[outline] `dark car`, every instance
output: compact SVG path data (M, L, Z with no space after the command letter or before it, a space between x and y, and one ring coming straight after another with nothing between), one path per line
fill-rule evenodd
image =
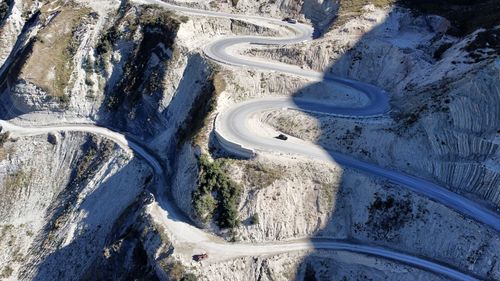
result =
M292 24L296 24L297 22L297 20L289 17L285 17L283 20L284 21Z
M286 140L289 138L287 136L283 134L279 134L276 138L282 140Z
M201 254L193 255L193 260L199 262L208 258L208 254L204 253Z

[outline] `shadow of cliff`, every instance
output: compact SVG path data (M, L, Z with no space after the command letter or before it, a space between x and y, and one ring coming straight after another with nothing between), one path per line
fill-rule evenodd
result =
M461 218L466 222L473 222L443 207L439 211L426 209L428 202L403 187L380 178L370 181L373 177L347 167L341 177L340 184L334 195L333 211L324 228L318 229L313 236L312 241L323 238L330 238L372 245L394 250L428 259L474 276L479 273L484 278L489 270L475 268L468 260L468 251L457 252L452 249L461 247L451 239L435 241L437 251L432 249L428 241L430 237L445 237L448 230L444 226L427 230L418 228L412 221L419 220L426 222L430 218L441 224L438 219L429 215L441 217L440 212ZM439 43L445 34L435 23L435 18L426 16L405 19L407 28L395 31L414 37L420 32L433 34L432 38L415 42L409 38L407 42L393 40L391 36L395 30L392 16L399 11L393 10L387 20L365 34L344 54L324 72L325 77L344 77L372 84L385 89L391 98L399 90L404 88L398 83L407 83L397 75L390 81L386 76L382 82L381 75L394 70L384 55L384 50L392 49L392 54L400 52L401 65L412 64L410 59L417 52L432 65L439 60L435 55L441 44ZM391 121L382 125L349 118L326 117L320 114L306 114L317 121L320 131L316 142L327 151L335 163L338 152L393 169L404 170L416 176L429 175L413 167L413 163L407 163L408 167L392 167L393 164L375 160L380 150L388 152L387 158L395 157L391 148L379 148L377 154L372 150L376 145L364 148L355 140L362 135L366 143L376 144L380 142L380 134L365 134L363 130L368 131L391 132L402 131L404 136L398 135L394 136L410 139L411 124L408 128L402 128L401 122L395 119L418 110L417 105L405 108L411 112L390 112ZM358 280L384 280L388 279L420 280L421 274L406 274L383 270L374 271L373 267L367 266L361 255L350 256L318 249L304 259L298 270L297 280L348 280L348 274L352 274ZM310 93L317 92L320 82L299 90L293 98L297 106L301 108L303 99L314 99L318 97ZM362 48L371 48L376 55L365 65L373 75L364 75L367 71L361 72L357 70L365 58L360 57ZM435 279L446 278L432 273L428 277ZM332 121L339 125L337 129L331 130ZM328 264L326 271L320 268L319 264ZM376 45L370 44L376 39L380 44ZM431 41L427 46L421 44L426 41ZM360 206L367 206L365 210L359 210ZM342 135L334 130L345 131ZM494 230L489 235L494 238ZM411 142L407 146L411 151ZM429 180L436 181L432 176ZM333 256L335 261L328 259Z

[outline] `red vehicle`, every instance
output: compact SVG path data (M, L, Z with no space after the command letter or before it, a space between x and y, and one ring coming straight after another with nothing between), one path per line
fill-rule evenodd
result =
M193 260L197 261L198 262L199 262L208 258L208 254L207 253L203 253L201 254L193 255Z

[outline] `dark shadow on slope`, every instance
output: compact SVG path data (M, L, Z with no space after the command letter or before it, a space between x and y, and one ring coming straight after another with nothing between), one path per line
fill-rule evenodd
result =
M427 239L433 235L417 229L413 235L420 238L402 236L398 231L412 224L414 220L429 220L429 210L419 197L400 186L383 180L377 181L376 187L372 187L367 180L357 180L357 172L350 171L343 174L334 202L336 207L325 228L317 231L313 240L323 237L330 237L350 241L359 241L405 253L413 254L429 260L434 260L457 270L475 275L470 271L470 264L465 252L461 252L463 257L449 256L449 249L455 249L454 241L435 241L443 251L438 257L429 253L430 249L410 248L415 244L411 239ZM435 63L435 54L445 41L441 40L444 34L434 29L436 21L431 17L421 16L412 23L422 31L434 33L432 40L422 38L419 44L408 42L395 42L388 32L385 36L389 23L382 23L367 34L325 72L325 77L344 77L356 80L361 76L369 80L361 81L379 86L392 85L386 89L391 97L398 86L400 76L385 77L385 81L379 80L386 71L400 72L404 73L411 62L412 52L422 52L430 63ZM341 261L330 262L334 267L320 273L317 256L322 256L320 263L328 263L324 251L319 250L304 259L299 271L305 280L348 280L346 274L351 274L362 280L393 278L400 280L419 277L380 271L373 273L373 269L360 264L354 266ZM351 129L346 129L344 136L332 142L336 135L333 131L324 131L329 122L336 122L333 118L315 114L308 114L318 121L321 131L317 142L328 151L337 151L368 162L375 161L371 157L372 151L356 147L355 141L362 133L363 128L354 120L344 120L339 123L347 128L350 121ZM463 9L467 15L471 4L479 5L477 1L416 1L400 0L399 4L411 7L421 12L433 12L452 17L444 4L455 3L465 4L466 8L453 4L454 9ZM485 23L482 21L474 21L469 18L461 25L457 24L459 12L453 10L452 22L456 26L447 31L457 35L457 28L464 35ZM310 107L303 107L303 99L316 97L308 95L319 85L310 85L294 95L295 104L307 111ZM358 70L363 59L359 57L363 48L373 49L374 57L364 64L364 68L374 75ZM401 59L401 68L391 69L390 61L384 56L384 49L393 51L387 52L390 56L399 53L400 57L391 57L394 61ZM446 105L443 97L437 104L429 105L428 112L440 112ZM401 129L400 125L412 127L404 121L378 129L389 132ZM403 112L398 115L391 113L392 117L405 116L413 116L411 111L418 111L418 108L409 108L410 112ZM493 1L480 1L482 7L499 6ZM366 141L376 144L379 140L375 134L372 138L368 133ZM475 268L476 274L481 274L482 278L486 277L489 271ZM376 35L381 44L377 46L370 46L370 42ZM446 229L442 229L435 237L445 237ZM356 206L365 206L369 208L364 211L355 210ZM415 35L416 30L400 30ZM341 271L343 266L350 269L346 272ZM336 253L332 252L330 257L339 257ZM431 42L427 46L420 44L427 41ZM332 158L336 162L336 154L331 154ZM401 167L390 167L387 169L401 169ZM477 14L476 20L483 14ZM448 248L448 254L444 253Z
M318 38L323 36L325 32L327 32L331 25L335 20L338 7L337 1L331 0L324 1L304 1L302 7L301 13L306 17L306 19L310 20L314 28L313 38Z
M20 272L20 277L32 276L32 280L73 280L77 277L81 277L97 258L106 254L102 251L109 241L114 241L112 227L114 223L119 221L120 217L129 205L138 200L143 200L141 195L151 182L151 178L145 176L142 184L138 186L131 186L127 181L132 171L136 170L135 164L129 163L99 185L97 189L87 195L85 190L103 164L110 159L112 151L116 145L105 140L97 145L91 136L81 147L83 154L78 160L76 168L71 171L70 182L60 192L47 211L44 230L44 235L37 237L31 247L28 256L33 257L37 271L33 268L26 268ZM145 273L153 271L139 247L128 251L134 255L127 257L137 261L136 268L129 268L125 271L115 271L116 276L132 276L137 273ZM71 243L67 245L63 244L66 237L59 235L60 229L67 229L74 218L69 214L82 212L86 215L79 224L80 229L76 229ZM85 200L76 204L83 193ZM53 253L47 254L47 250Z
M138 17L133 18L126 36L131 37L134 33L130 30L137 29L140 25L142 38L138 44L134 43L131 49L123 57L123 69L112 72L115 76L117 72L119 77L112 77L109 81L118 81L115 83L106 85L104 90L105 98L100 110L100 122L112 124L114 129L131 132L146 139L154 134L162 120L161 116L157 116L156 112L160 105L164 90L162 80L169 69L167 64L172 56L171 49L177 34L179 22L163 14L162 10L151 8L137 8ZM113 25L101 40L96 49L96 53L100 60L102 55L115 48L120 41L119 33ZM122 15L136 8L127 6L120 9ZM122 17L118 17L114 25L122 22ZM128 37L127 42L133 39Z

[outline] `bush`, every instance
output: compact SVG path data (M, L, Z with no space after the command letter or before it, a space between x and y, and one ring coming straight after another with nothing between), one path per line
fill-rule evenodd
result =
M169 260L163 269L167 272L169 280L178 281L196 281L197 279L196 275L195 275L191 273L187 273L183 264L177 261L173 261Z
M197 276L191 273L189 273L185 274L182 278L181 281L196 281L199 279L196 277Z
M206 221L208 217L214 217L217 225L222 228L233 228L238 226L240 222L238 216L238 207L241 194L241 187L227 176L221 165L222 160L218 160L211 162L206 155L201 155L199 159L200 173L198 179L198 184L197 188L193 193L193 206L198 216Z
M259 222L259 218L258 213L254 213L251 217L251 224L255 225L259 224L260 220Z

